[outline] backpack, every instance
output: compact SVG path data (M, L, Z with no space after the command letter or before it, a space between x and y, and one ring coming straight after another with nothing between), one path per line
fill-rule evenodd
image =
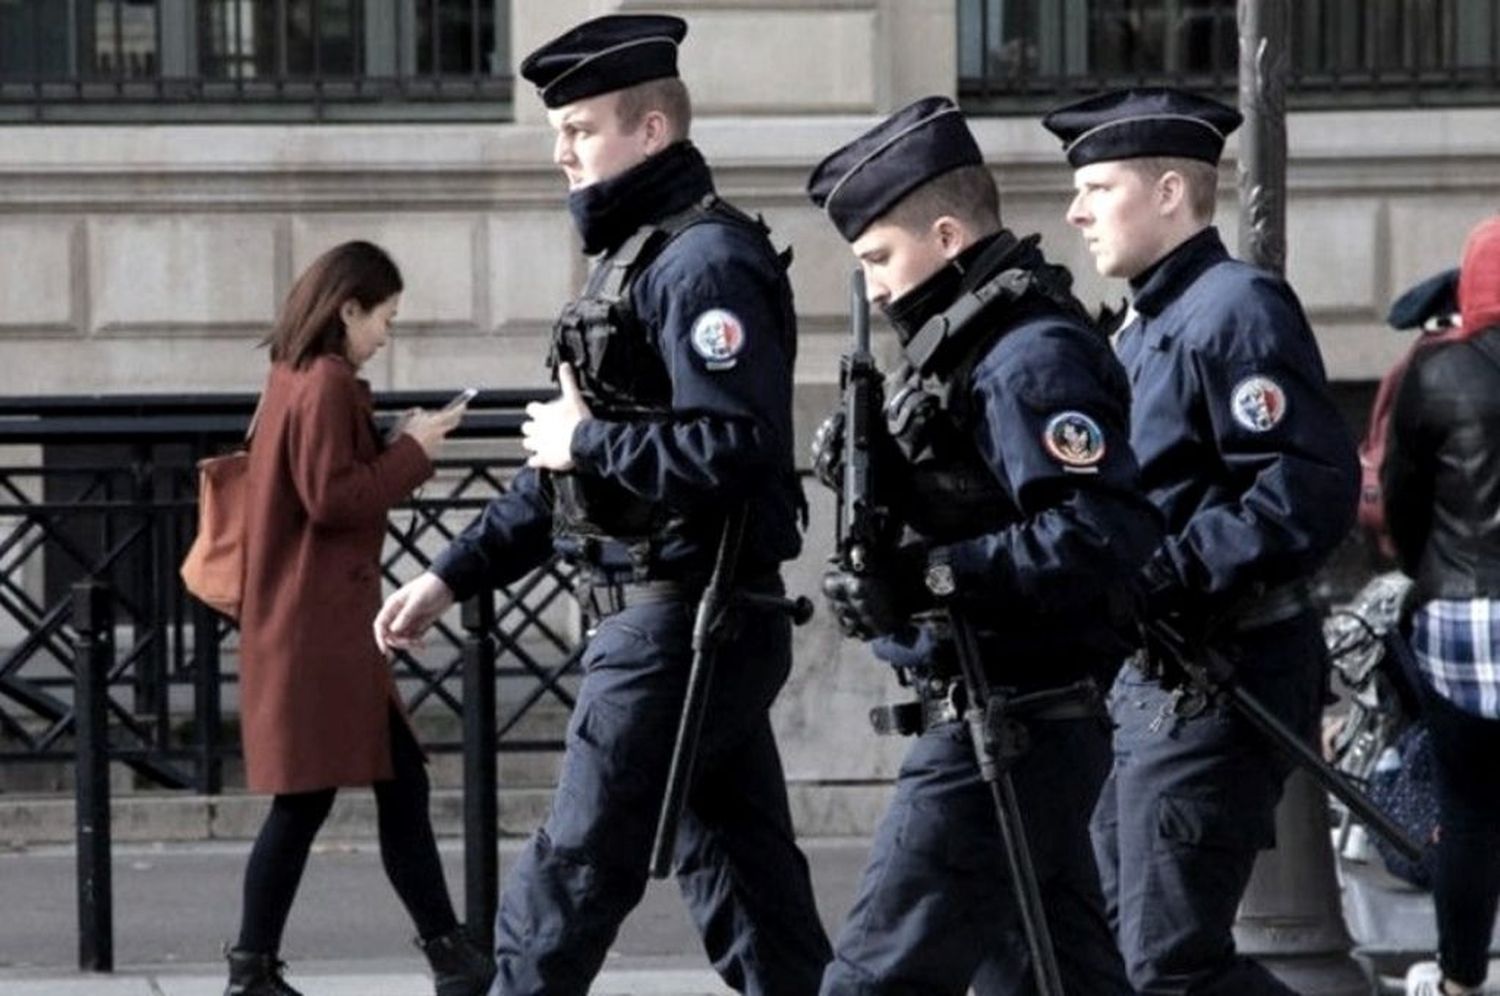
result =
M1414 286L1393 303L1387 317L1388 324L1397 329L1419 328L1423 330L1406 353L1382 378L1368 417L1366 433L1358 448L1361 476L1357 508L1358 525L1373 538L1383 556L1394 558L1396 554L1386 518L1382 481L1382 472L1392 412L1404 376L1420 350L1457 339L1462 334L1451 318L1458 311L1457 290L1459 271L1455 268L1433 276Z

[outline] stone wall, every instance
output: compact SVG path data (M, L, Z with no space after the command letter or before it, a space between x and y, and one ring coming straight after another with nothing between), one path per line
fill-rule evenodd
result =
M253 348L298 269L325 247L357 235L387 245L406 272L408 288L394 342L367 372L379 388L538 385L549 320L584 275L540 104L521 86L513 125L0 127L0 392L209 391L257 387L265 361ZM715 164L723 193L766 218L797 251L793 276L802 323L797 399L802 440L832 402L846 306L847 249L802 196L804 177L821 156L911 97L952 89L955 76L953 4L936 0L702 0L648 5L686 14L694 25L683 55L684 72L699 98L695 138ZM1456 259L1467 227L1500 202L1500 111L1475 109L1300 114L1290 121L1289 273L1306 303L1334 378L1357 382L1378 376L1405 346L1380 320L1394 292ZM862 718L869 705L896 692L888 677L821 620L799 634L799 668L777 712L790 774L796 779L860 781L891 774L900 744L872 744ZM1119 299L1123 290L1094 276L1079 242L1062 221L1071 181L1053 140L1031 119L980 119L974 125L1002 186L1007 221L1019 231L1041 231L1049 253L1075 267L1085 300ZM522 54L575 19L643 3L556 0L517 5L513 50ZM831 505L818 494L808 554L793 569L795 587L810 592L829 544ZM1231 145L1221 200L1222 226L1232 247L1236 232Z

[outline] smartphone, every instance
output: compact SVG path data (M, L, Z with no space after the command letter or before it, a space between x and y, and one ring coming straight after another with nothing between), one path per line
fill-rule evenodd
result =
M478 388L471 387L463 390L452 399L443 407L442 411L447 412L467 405L479 392Z

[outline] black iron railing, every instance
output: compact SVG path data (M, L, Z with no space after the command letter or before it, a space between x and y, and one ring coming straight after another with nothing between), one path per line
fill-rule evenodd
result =
M1237 14L1240 0L959 0L960 95L966 109L976 113L1031 114L1084 94L1115 87L1148 84L1178 85L1234 98L1238 75ZM1458 105L1494 102L1500 95L1500 0L1296 0L1290 5L1289 104L1298 109Z
M195 460L242 439L255 398L238 396L124 396L0 399L0 445L41 454L41 459L0 466L0 764L73 762L76 774L80 968L108 972L113 966L108 765L123 762L153 785L217 793L222 788L224 760L239 753L238 737L229 734L223 700L235 684L236 629L230 622L184 594L176 572L196 522ZM482 934L493 915L496 896L496 752L561 750L558 735L521 735L521 720L546 701L570 710L574 700L566 680L580 659L572 571L553 561L504 591L482 593L461 607L460 619L439 623L421 654L400 653L392 665L409 711L420 719L450 714L452 736L422 739L428 752L463 752L467 918ZM491 441L495 452L482 458L441 461L438 479L391 517L381 570L393 586L416 574L505 483L504 476L520 462L515 444L524 404L542 397L541 391L481 392L456 436ZM381 411L440 405L452 392L386 394L376 401Z
M0 4L0 121L183 120L187 121L326 120L502 120L510 116L509 0L10 0Z

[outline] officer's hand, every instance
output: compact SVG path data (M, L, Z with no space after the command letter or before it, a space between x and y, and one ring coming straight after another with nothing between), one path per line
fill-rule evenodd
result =
M423 634L454 602L454 593L438 576L430 572L424 572L388 597L375 618L373 625L376 643L382 653L388 656L395 650L420 646Z
M833 412L822 421L813 435L810 448L812 472L818 481L838 493L842 489L845 414L841 409Z
M840 571L830 571L824 575L822 590L841 632L854 639L868 640L894 631L906 621L906 614L899 611L891 585L879 578Z
M1139 610L1144 619L1150 620L1182 615L1187 607L1187 593L1176 573L1164 560L1158 558L1150 561L1136 574L1134 586Z
M525 408L528 419L521 427L523 447L531 454L526 466L561 472L573 469L572 442L576 427L592 414L581 393L571 364L562 363L557 367L561 394L557 399L545 403L531 402Z

